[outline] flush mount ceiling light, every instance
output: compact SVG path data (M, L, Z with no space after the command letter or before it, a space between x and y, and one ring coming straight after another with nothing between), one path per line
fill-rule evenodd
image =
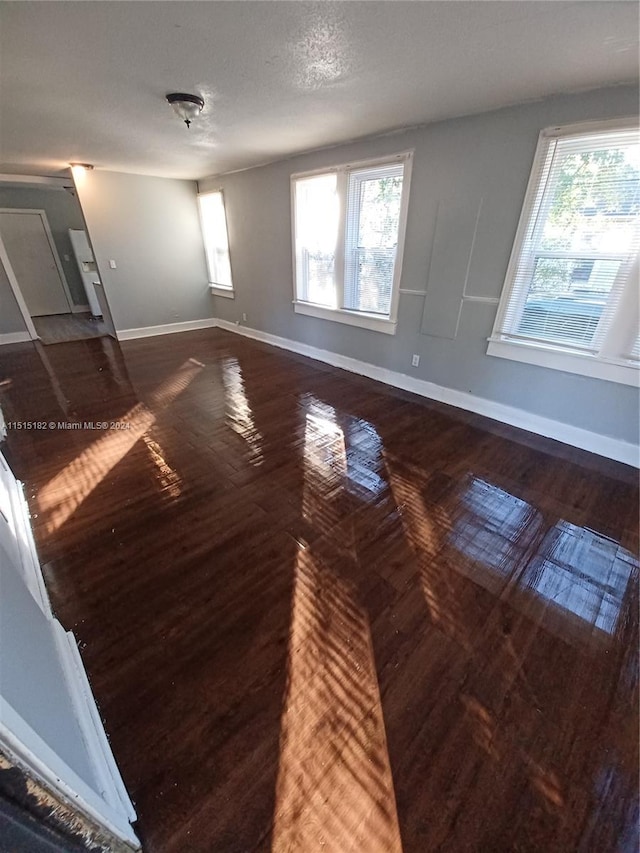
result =
M176 113L185 123L189 129L191 121L197 117L204 107L204 100L200 96L186 93L171 93L166 96L166 99L173 108Z
M83 185L86 179L88 172L94 169L94 165L87 163L83 163L74 161L74 162L69 163L73 177L74 185L76 186Z

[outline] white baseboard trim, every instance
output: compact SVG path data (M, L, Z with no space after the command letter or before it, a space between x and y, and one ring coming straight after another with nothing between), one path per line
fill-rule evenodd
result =
M294 352L416 394L431 399L482 415L491 419L636 467L640 467L640 448L630 443L522 410L465 392L449 388L316 347L223 320L218 318L217 327Z
M22 332L18 332L6 333L0 334L0 345L9 344L19 343L20 342L31 341L31 337L27 331Z
M116 330L117 339L121 341L140 338L204 329L214 327L218 325L217 319L213 318L207 318L199 320L183 321L169 324L126 329L122 330Z

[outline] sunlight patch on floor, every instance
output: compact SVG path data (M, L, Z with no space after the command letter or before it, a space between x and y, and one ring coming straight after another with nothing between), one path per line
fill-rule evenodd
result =
M297 558L288 667L288 681L281 726L280 751L272 848L275 853L297 850L322 850L328 853L398 853L402 850L378 684L368 619L350 584L315 559L309 551L300 550Z
M185 363L150 395L149 408L144 403L138 403L121 420L128 428L108 430L82 452L40 490L37 500L39 512L44 515L46 532L51 533L60 528L99 485L109 473L147 432L156 420L156 413L172 403L181 392L185 390L202 368L202 364L190 359Z
M252 409L246 394L244 379L241 366L235 357L231 357L224 360L222 367L222 376L225 392L226 421L235 433L245 440L249 450L249 463L258 466L264 462L263 447L263 437L260 431L256 428Z

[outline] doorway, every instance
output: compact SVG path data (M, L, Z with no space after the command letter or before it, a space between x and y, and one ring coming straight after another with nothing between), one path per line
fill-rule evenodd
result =
M73 304L64 274L57 258L45 210L17 209L1 209L0 214L0 231L14 271L20 283L22 293L32 318L36 317L71 313Z
M0 187L0 259L26 327L25 338L38 339L45 345L110 335L115 337L115 333L86 230L81 210L73 188L59 179L53 184L42 178L42 183L30 186L3 183Z

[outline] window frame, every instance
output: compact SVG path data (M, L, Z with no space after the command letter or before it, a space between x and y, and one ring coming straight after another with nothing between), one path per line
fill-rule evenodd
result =
M229 242L229 234L228 223L224 193L223 188L200 191L197 192L199 218L205 253L205 258L210 292L215 295L233 299L235 298L234 278L231 260L231 254ZM227 247L231 286L223 285L215 281L214 271L211 268L207 246L207 235L200 198L210 195L220 195L224 216L227 241Z
M293 305L295 313L394 335L397 329L397 319L405 241L414 149L386 156L334 165L290 174L292 264L293 280ZM389 316L344 308L345 260L346 245L348 188L350 172L396 164L403 163L404 169L397 242ZM298 282L298 263L296 233L296 184L298 180L330 174L336 174L336 189L339 201L339 213L335 257L336 308L303 300L299 295L303 284Z
M594 352L573 348L567 343L520 338L503 330L505 316L513 299L519 296L514 293L518 268L538 197L542 194L536 223L532 223L534 231L544 226L550 198L546 199L542 182L545 172L545 162L550 155L550 145L553 141L567 136L596 134L609 131L638 129L638 117L625 117L617 119L584 122L545 128L539 134L515 237L508 264L491 335L488 339L487 355L518 361L585 376L635 386L640 384L639 364L630 351L625 355L614 344L617 335L633 338L633 327L628 319L638 316L637 271L638 261L637 257L626 265L624 286L617 306L607 328L597 329L594 336Z

